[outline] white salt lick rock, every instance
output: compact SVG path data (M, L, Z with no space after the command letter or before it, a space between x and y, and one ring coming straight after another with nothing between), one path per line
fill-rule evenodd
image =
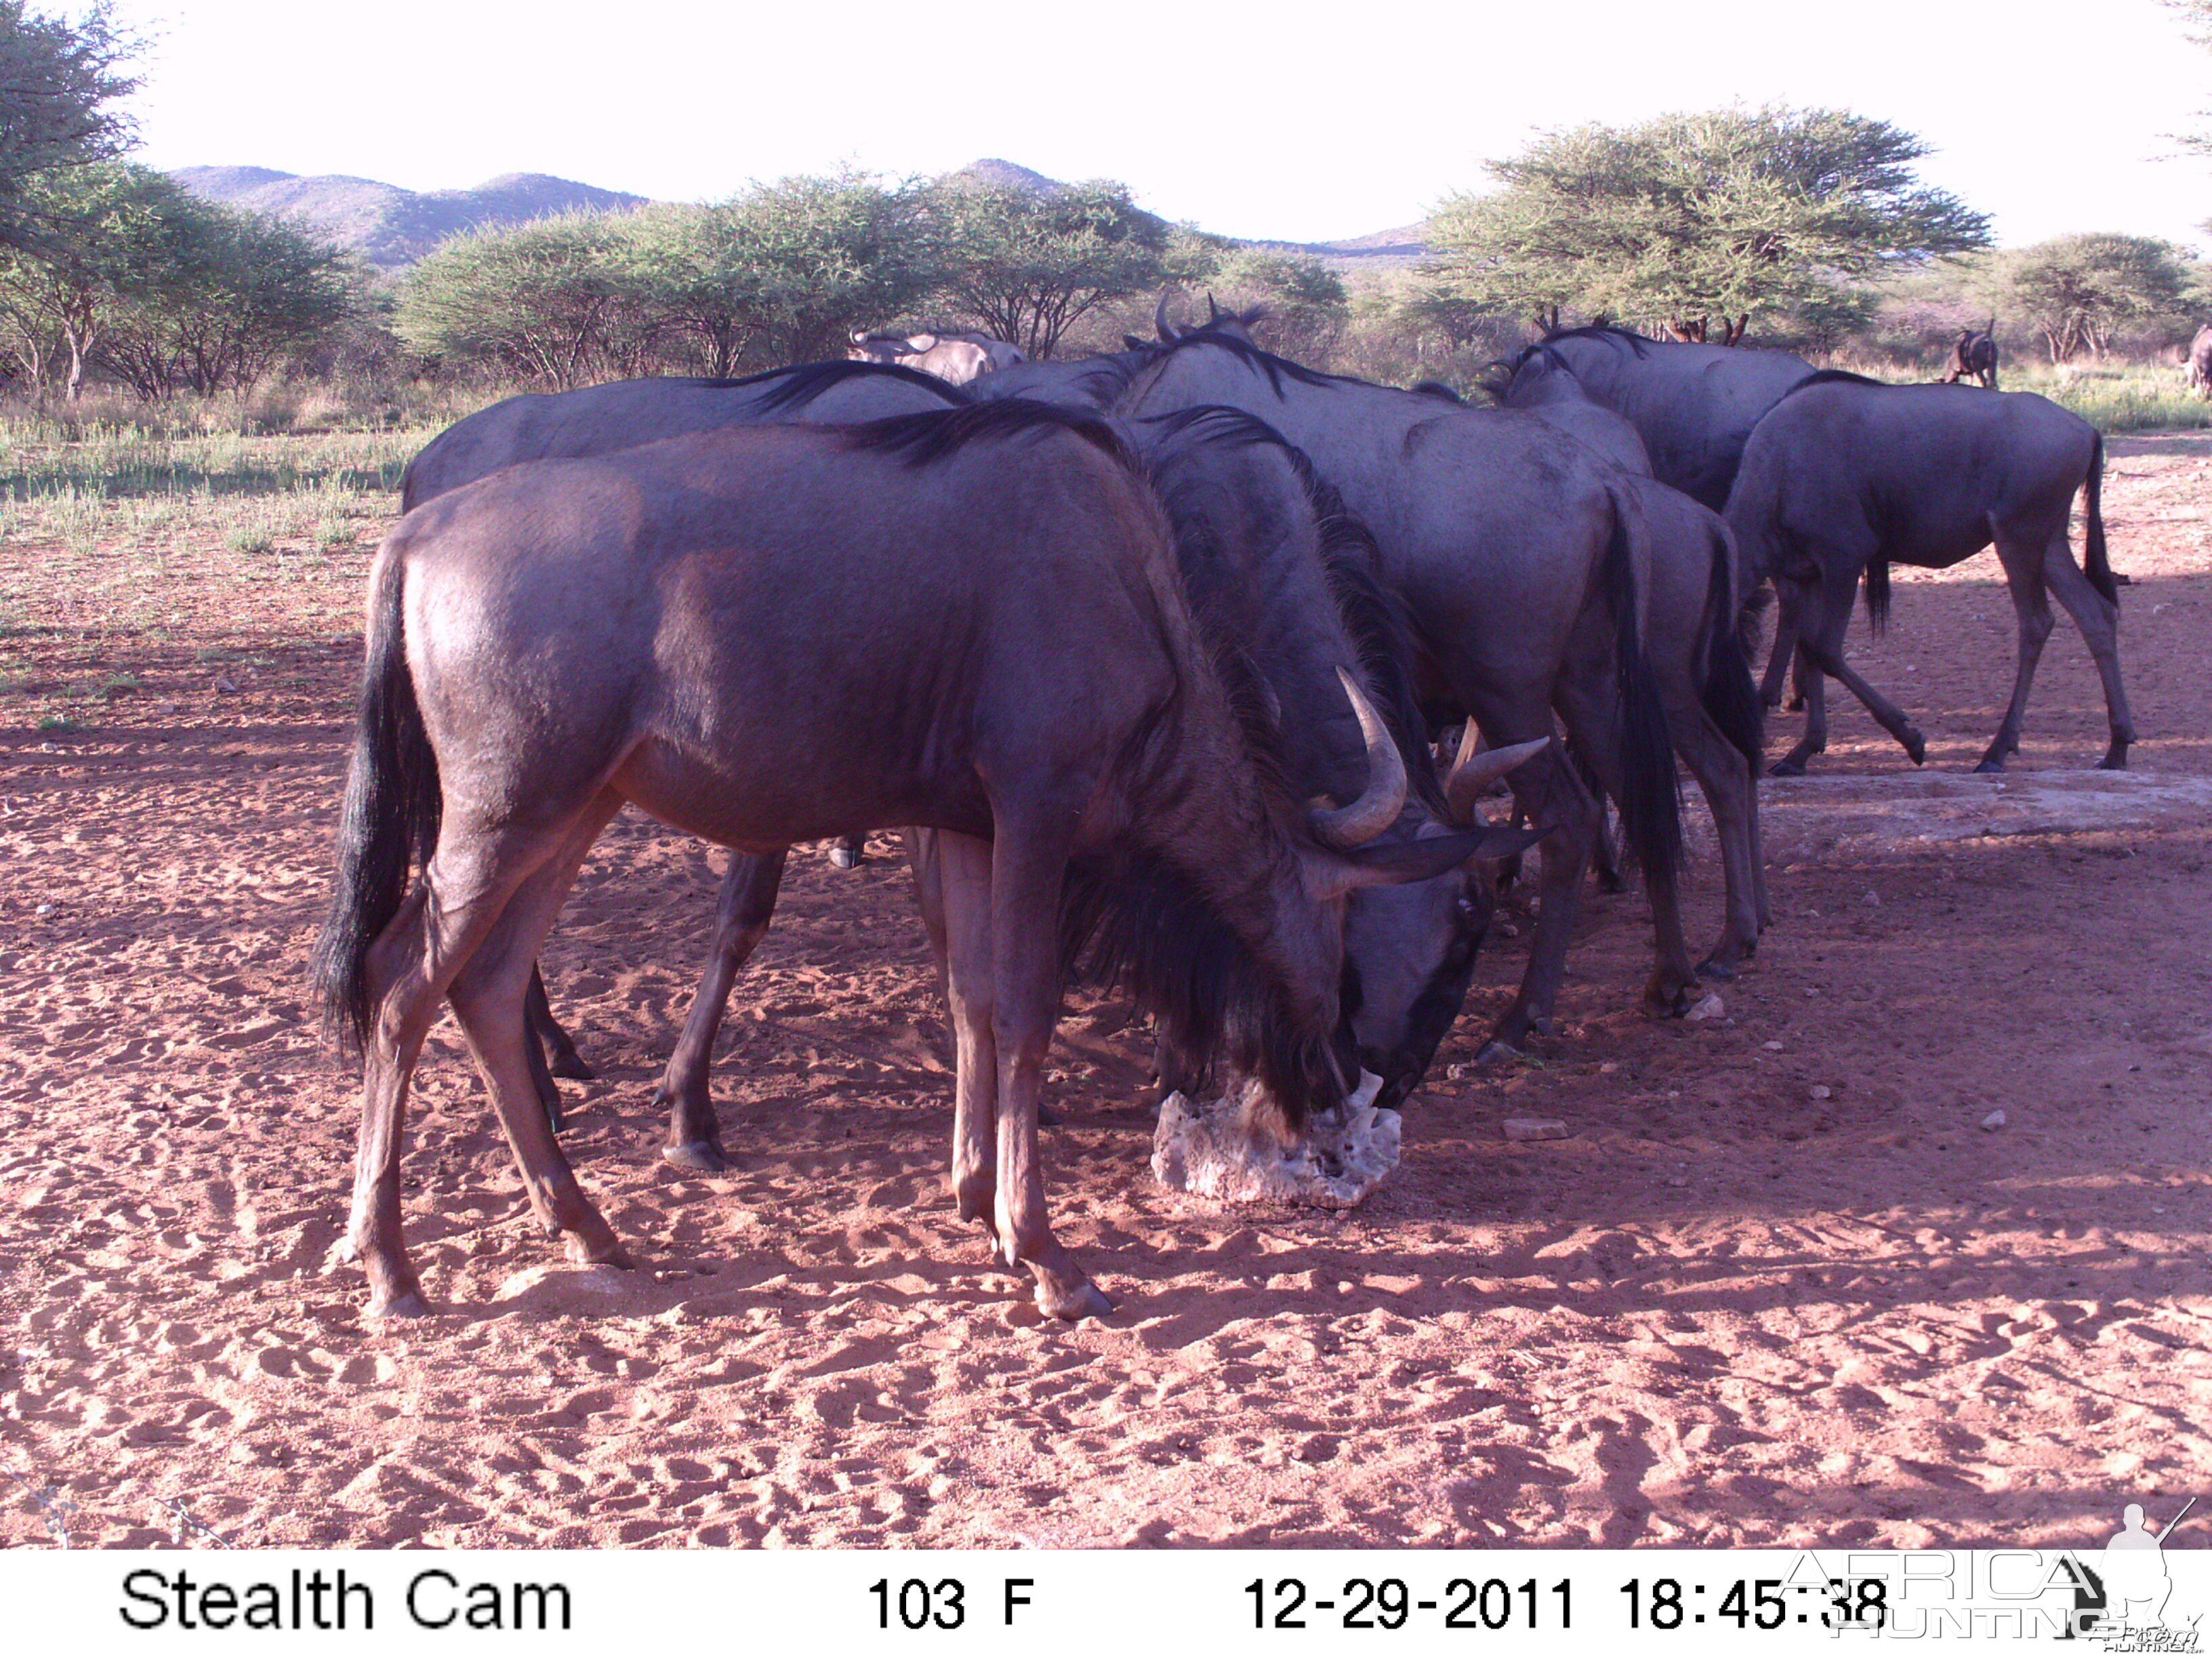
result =
M1177 1091L1162 1103L1151 1166L1156 1179L1170 1190L1225 1202L1279 1202L1334 1209L1352 1208L1380 1186L1401 1160L1401 1115L1373 1105L1382 1079L1363 1071L1359 1086L1348 1099L1340 1135L1321 1125L1305 1141L1285 1147L1259 1109L1262 1094L1257 1081L1249 1083L1236 1095L1200 1103Z

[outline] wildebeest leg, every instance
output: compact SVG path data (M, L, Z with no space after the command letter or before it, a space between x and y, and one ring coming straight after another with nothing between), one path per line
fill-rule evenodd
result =
M1777 578L1773 584L1777 598L1777 622L1769 661L1761 683L1760 692L1763 706L1771 710L1781 704L1784 679L1794 656L1798 641L1801 599L1796 586Z
M363 1109L349 1226L340 1255L361 1261L370 1284L370 1316L419 1315L428 1310L404 1244L399 1164L406 1093L421 1045L454 977L501 924L512 896L535 869L566 851L565 830L538 840L470 834L448 817L426 879L418 883L366 954L365 978L374 1023L364 1054ZM552 1139L517 1042L514 1084L526 1092L528 1116L548 1145ZM514 988L514 1030L520 1036L523 982L519 974ZM533 963L543 927L531 938L522 963ZM591 823L593 836L606 817Z
M1850 621L1850 589L1846 588L1839 599L1832 590L1827 595L1823 626L1808 639L1808 652L1814 668L1838 679L1864 705L1875 720L1899 742L1917 766L1925 763L1926 740L1902 709L1887 700L1848 663L1842 653L1842 642ZM1823 719L1821 748L1825 747L1825 722Z
M525 1010L531 1030L544 1046L552 1077L586 1082L596 1080L597 1073L581 1057L570 1036L554 1017L540 968L534 968ZM554 1118L557 1128L557 1104Z
M2044 573L2050 589L2075 620L2096 663L2107 703L2111 742L2099 769L2125 769L2128 748L2136 738L2121 675L2118 644L2118 605L2098 592L2075 564L2063 530L2051 541L2044 559Z
M1531 1029L1547 1033L1564 971L1582 884L1589 866L1596 831L1597 804L1561 746L1555 744L1509 775L1516 800L1533 823L1553 831L1542 844L1540 908L1523 979L1515 1000L1498 1020L1476 1057L1480 1062L1518 1052ZM1552 711L1502 705L1477 710L1480 730L1493 748L1551 734Z
M720 890L715 937L706 969L653 1103L671 1108L671 1125L663 1155L667 1162L694 1170L718 1171L728 1167L712 1101L710 1075L713 1048L736 977L772 922L787 849L766 855L735 854Z
M1000 806L990 854L989 942L994 989L991 1024L998 1059L996 1221L1000 1250L1008 1265L1028 1265L1036 1281L1036 1304L1048 1316L1069 1320L1110 1313L1113 1304L1085 1276L1053 1232L1048 1214L1038 1144L1038 1108L1044 1059L1056 1023L1063 986L1058 923L1068 853L1067 830L1080 817L1080 799L1070 807L1056 801L1026 803L1019 817Z
M866 855L866 835L849 835L836 838L832 842L829 858L833 866L842 869L854 868L864 862Z
M2024 541L2008 536L1999 536L1996 547L2018 623L2015 680L2008 709L1975 771L1993 773L2002 769L2006 759L2017 750L2031 686L2042 652L2054 625L2045 586L2042 538Z
M993 1224L996 1205L996 1110L1000 1073L994 1020L997 987L992 957L992 842L950 831L937 831L934 864L945 951L946 993L955 1040L955 1113L951 1179L960 1218Z
M522 1010L529 976L542 944L591 846L620 805L620 797L607 790L587 809L557 854L532 871L507 900L495 924L453 975L447 994L520 1167L533 1208L550 1230L563 1234L567 1255L574 1261L633 1265L613 1231L580 1187L537 1104L525 1053L529 1038Z
M534 1089L550 1128L556 1135L562 1126L562 1109L560 1093L553 1073L547 1065L546 1050L549 1041L540 1018L555 1031L560 1030L552 1018L540 972L534 966L529 988L526 994L525 1018L530 1034L525 1048Z
M1755 955L1760 927L1758 879L1755 870L1755 779L1745 755L1699 710L1670 710L1670 726L1678 753L1697 780L1714 817L1723 867L1727 910L1722 938L1697 969L1704 977L1733 979L1736 964Z
M1618 722L1610 678L1571 673L1565 677L1559 692L1559 711L1574 738L1574 746L1603 794L1595 805L1598 837L1603 836L1605 795L1618 800L1625 789L1626 770L1619 744ZM1656 929L1656 962L1642 997L1646 1012L1657 1017L1680 1017L1689 1012L1697 982L1682 926L1677 872L1663 868L1642 872Z

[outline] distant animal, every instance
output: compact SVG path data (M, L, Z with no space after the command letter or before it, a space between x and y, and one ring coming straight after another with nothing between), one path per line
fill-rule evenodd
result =
M928 332L913 335L854 331L851 336L850 360L901 365L932 374L953 385L964 385L981 377L1027 362L1024 353L1011 343L978 332Z
M2011 702L1977 770L1996 771L2017 748L2033 676L2052 623L2048 596L2055 594L2079 626L2101 676L2111 737L2101 768L2121 769L2136 734L2121 678L2118 648L2118 585L2110 565L2100 499L2104 440L2087 422L2035 394L2016 392L1980 397L1966 386L1888 385L1840 371L1824 371L1793 389L1762 419L1747 447L1726 516L1753 574L1773 580L1780 604L1776 641L1762 690L1768 707L1778 701L1785 665L1796 649L1808 710L1804 738L1771 769L1794 775L1826 745L1824 674L1841 680L1919 764L1926 756L1923 734L1843 658L1842 646L1863 573L1869 620L1879 629L1887 618L1891 563L1946 569L1995 543L2018 617L2018 660ZM2082 565L2075 565L2068 538L2075 492L2085 495L2086 535Z
M2202 396L2212 398L2212 324L2199 327L2190 345L2186 371L2188 386Z
M1761 714L1740 617L1754 580L1743 568L1734 536L1719 515L1655 479L1640 436L1626 418L1590 398L1553 348L1533 344L1499 368L1484 387L1499 404L1531 414L1577 438L1625 472L1639 501L1651 545L1645 644L1666 704L1668 732L1678 756L1695 777L1715 818L1728 897L1723 936L1698 968L1708 977L1730 979L1737 964L1754 954L1760 933L1771 919L1757 821L1757 778L1763 763Z
M1960 330L1942 384L1956 384L1972 375L1983 388L1997 390L1999 354L1994 334L1994 316L1984 331Z
M1641 436L1657 479L1717 512L1723 508L1747 441L1759 420L1789 389L1816 372L1809 362L1778 349L1656 341L1621 328L1599 325L1552 331L1540 342L1558 352L1589 398L1626 417Z
M533 1207L577 1260L628 1265L626 1251L568 1167L532 1087L523 1008L533 959L592 844L625 803L677 828L757 855L835 834L909 823L939 830L950 997L958 1035L952 1172L961 1215L988 1224L1006 1261L1030 1267L1042 1312L1068 1319L1111 1308L1050 1229L1036 1116L1073 915L1146 1009L1171 1023L1182 1053L1215 1055L1263 1081L1289 1137L1342 1134L1347 1087L1337 1052L1346 897L1357 887L1432 878L1495 845L1493 831L1397 838L1385 735L1361 795L1340 807L1295 801L1184 600L1165 519L1135 459L1103 421L1017 400L846 428L748 427L701 433L592 459L516 465L410 513L384 541L370 574L368 647L331 908L313 957L319 1000L364 1052L363 1112L347 1243L368 1273L374 1316L426 1310L404 1243L400 1168L405 1095L416 1056L441 1004L450 1005L486 1078ZM1364 732L1383 728L1350 677L1346 695Z

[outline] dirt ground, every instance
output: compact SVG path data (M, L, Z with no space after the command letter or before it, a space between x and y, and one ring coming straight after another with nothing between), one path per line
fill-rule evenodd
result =
M650 1092L702 955L720 854L630 816L605 839L546 955L551 986L603 1079L571 1091L570 1153L641 1270L571 1270L531 1224L517 1174L450 1024L419 1072L406 1172L410 1236L438 1316L371 1328L357 1271L325 1265L343 1220L356 1107L350 1072L320 1048L301 990L340 784L366 545L316 581L243 584L219 552L167 565L173 605L155 627L108 624L61 584L10 630L22 688L0 726L58 685L88 687L76 729L0 731L0 1543L150 1545L205 1530L234 1545L2072 1544L2104 1537L2130 1498L2160 1521L2212 1482L2212 1218L2206 1152L2212 1113L2212 437L2116 440L2107 493L2140 745L2124 779L2079 774L2104 747L2102 703L2080 637L2062 617L2008 779L1966 779L2010 687L2012 614L1989 554L1938 580L1899 576L1892 632L1854 652L1929 732L1923 773L1845 700L1826 761L1766 797L1777 924L1717 1022L1654 1024L1635 1012L1649 930L1635 897L1590 902L1551 1051L1500 1073L1468 1064L1529 938L1525 896L1503 911L1468 1010L1408 1114L1402 1170L1359 1212L1210 1213L1152 1185L1144 1048L1118 1005L1074 996L1052 1072L1065 1124L1045 1133L1059 1225L1121 1308L1073 1329L1042 1326L943 1190L951 1104L944 1030L902 873L885 856L849 876L805 854L724 1032L718 1087L734 1170L709 1179L663 1167ZM1509 1144L1502 1119L1558 1116L1571 1139ZM1706 859L1693 891L1699 933L1717 929L1718 877Z

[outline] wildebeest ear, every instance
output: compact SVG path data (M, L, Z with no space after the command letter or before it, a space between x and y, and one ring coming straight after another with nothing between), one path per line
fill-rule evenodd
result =
M1413 840L1382 840L1346 849L1316 850L1306 854L1305 878L1308 889L1316 899L1333 897L1367 886L1418 883L1438 877L1473 859L1497 860L1510 856L1541 839L1549 830L1485 828L1424 836Z

